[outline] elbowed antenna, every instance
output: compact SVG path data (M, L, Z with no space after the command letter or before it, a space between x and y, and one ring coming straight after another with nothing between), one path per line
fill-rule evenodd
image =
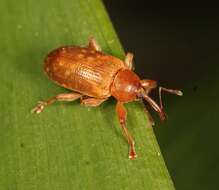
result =
M166 116L166 115L162 108L158 106L156 102L145 93L141 93L141 95L151 106L154 110L158 113L161 120L165 120Z
M165 120L167 116L163 109L163 105L162 101L161 92L164 91L180 96L184 95L183 94L182 91L178 90L175 90L162 87L159 87L159 96L160 106L151 98L148 95L149 92L154 88L156 88L156 81L150 80L142 80L141 83L141 85L143 88L139 94L139 98L140 97L147 101L156 112L158 113L161 120Z
M178 90L175 90L162 87L159 87L159 94L160 108L163 109L163 106L161 94L162 91L168 92L172 94L179 95L177 96L182 96L183 95L182 91Z
M145 79L140 81L141 86L144 90L147 95L152 89L153 89L157 87L157 82L155 80Z

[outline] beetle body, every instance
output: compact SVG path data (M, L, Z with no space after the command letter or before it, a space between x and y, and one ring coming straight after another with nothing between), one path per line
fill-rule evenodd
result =
M44 69L47 74L51 80L64 87L69 89L91 97L100 98L106 98L111 96L110 88L114 78L119 71L120 70L125 68L124 63L119 59L109 55L106 55L101 52L96 51L89 48L69 47L63 47L55 50L50 53L45 60Z
M48 77L57 84L72 91L68 93L60 94L51 98L46 101L40 102L38 104L32 111L39 114L44 108L46 106L56 101L73 101L79 98L81 99L81 104L88 106L97 106L112 96L117 100L116 111L118 115L119 121L129 144L130 145L129 158L133 160L136 156L133 137L129 133L126 127L126 121L127 113L123 103L145 99L159 115L163 121L165 118L161 97L161 90L178 95L182 95L182 91L159 87L160 106L152 99L148 95L152 89L157 87L156 81L152 80L141 80L132 70L132 64L133 54L128 53L124 61L113 56L102 53L100 48L95 39L90 39L88 47L74 47L72 46L62 47L52 51L46 58L44 64L44 70Z

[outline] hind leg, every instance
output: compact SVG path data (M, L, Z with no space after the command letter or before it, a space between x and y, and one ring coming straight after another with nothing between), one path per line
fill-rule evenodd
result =
M41 112L42 112L43 109L47 106L55 102L56 101L73 101L81 97L82 97L82 95L78 93L73 93L74 92L70 93L65 93L57 95L45 101L39 101L37 105L30 111L33 113L37 113L37 114Z

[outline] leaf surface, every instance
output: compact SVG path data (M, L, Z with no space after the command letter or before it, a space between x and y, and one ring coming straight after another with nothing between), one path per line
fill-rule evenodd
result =
M0 1L0 22L1 26L0 41L0 61L0 78L1 84L0 97L0 117L1 121L0 130L0 189L15 189L19 190L46 189L103 189L151 189L175 189L166 168L153 132L144 113L141 105L137 103L130 103L126 105L128 112L128 127L135 139L138 158L134 161L128 160L128 146L122 134L115 111L115 100L111 99L99 107L91 108L80 106L79 102L58 102L47 108L39 115L30 114L31 110L39 100L46 99L59 93L68 91L52 83L43 73L42 66L43 60L47 53L53 49L65 45L86 45L90 36L95 37L105 52L124 59L124 53L102 3L98 0L68 0L64 1L52 0L25 1L4 0Z

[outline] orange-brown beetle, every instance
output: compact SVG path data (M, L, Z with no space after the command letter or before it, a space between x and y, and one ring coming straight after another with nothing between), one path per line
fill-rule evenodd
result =
M51 98L47 101L39 102L37 106L31 112L39 113L43 110L45 106L49 105L56 101L73 101L80 98L81 100L81 104L88 106L97 106L112 96L117 100L116 111L118 115L120 124L130 146L129 158L133 160L136 156L133 138L129 133L126 127L126 119L127 113L123 104L128 102L145 99L159 115L162 121L165 119L165 115L162 104L161 95L161 90L178 95L182 95L182 91L159 87L160 106L152 99L148 95L151 90L157 87L156 81L152 80L141 80L132 70L132 64L133 54L127 53L124 61L121 60L113 56L102 53L100 48L95 39L91 38L87 47L75 47L71 46L58 48L50 53L45 59L44 70L51 80L57 84L75 92L64 93Z

